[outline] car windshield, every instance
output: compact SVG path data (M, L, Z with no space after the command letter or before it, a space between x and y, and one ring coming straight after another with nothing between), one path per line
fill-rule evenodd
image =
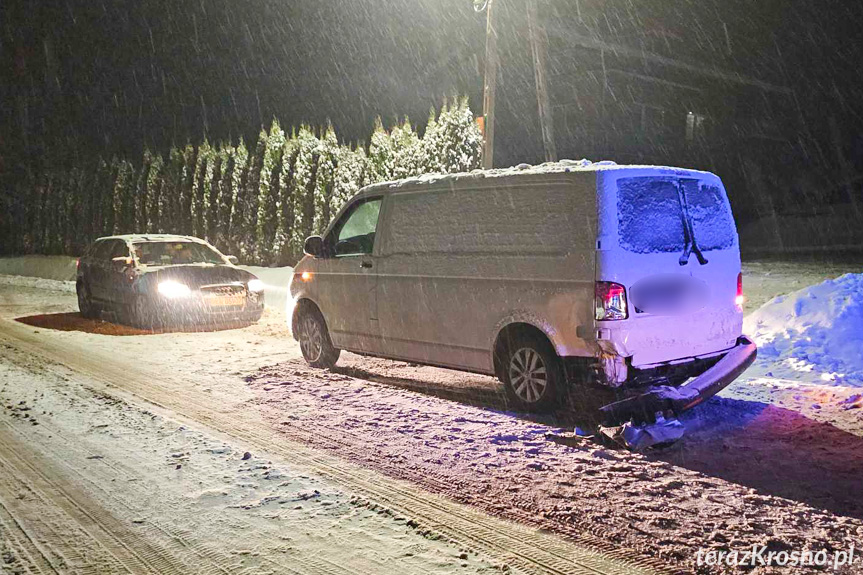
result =
M194 242L143 242L133 244L133 250L140 264L154 266L165 266L203 263L212 264L224 264L225 262L221 255L207 245Z

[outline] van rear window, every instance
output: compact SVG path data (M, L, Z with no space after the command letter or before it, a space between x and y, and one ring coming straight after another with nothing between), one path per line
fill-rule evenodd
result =
M627 251L644 254L650 253L683 252L685 247L685 231L684 204L680 201L682 195L696 241L701 251L707 251L730 248L734 242L734 224L722 191L719 186L703 184L696 179L659 177L634 177L618 179L618 220L620 245ZM681 194L678 186L683 185Z

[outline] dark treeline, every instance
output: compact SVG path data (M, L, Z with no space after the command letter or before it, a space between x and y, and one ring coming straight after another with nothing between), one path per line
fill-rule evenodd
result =
M0 198L3 216L0 234L0 254L80 254L87 244L99 236L132 233L178 233L205 238L224 252L237 255L243 263L266 265L291 265L300 257L305 237L323 230L344 202L364 185L431 172L449 173L476 169L480 163L481 137L465 98L431 114L422 138L407 120L387 131L379 120L367 146L341 144L332 126L317 131L305 126L286 132L275 119L267 131L262 129L256 142L208 142L171 148L166 156L146 150L139 165L122 158L100 159L90 164L64 168L49 168L14 183Z

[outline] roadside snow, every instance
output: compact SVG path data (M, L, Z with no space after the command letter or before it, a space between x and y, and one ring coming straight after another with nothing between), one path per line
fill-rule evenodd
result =
M66 281L14 275L0 275L0 284L5 285L17 286L47 290L75 293L75 281Z
M859 353L863 345L863 274L850 273L797 291L784 296L778 296L748 316L744 322L744 331L754 338L759 347L759 356L774 363L772 375L791 379L807 372L820 379L821 383L863 387L863 354Z

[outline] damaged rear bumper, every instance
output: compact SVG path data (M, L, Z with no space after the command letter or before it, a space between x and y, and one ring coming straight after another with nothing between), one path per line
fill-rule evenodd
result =
M744 335L737 339L737 345L715 364L686 384L678 387L666 386L651 387L646 391L609 404L599 408L606 423L613 425L628 421L649 421L657 412L664 413L668 411L678 414L691 408L718 393L743 373L755 360L757 353L757 346Z

